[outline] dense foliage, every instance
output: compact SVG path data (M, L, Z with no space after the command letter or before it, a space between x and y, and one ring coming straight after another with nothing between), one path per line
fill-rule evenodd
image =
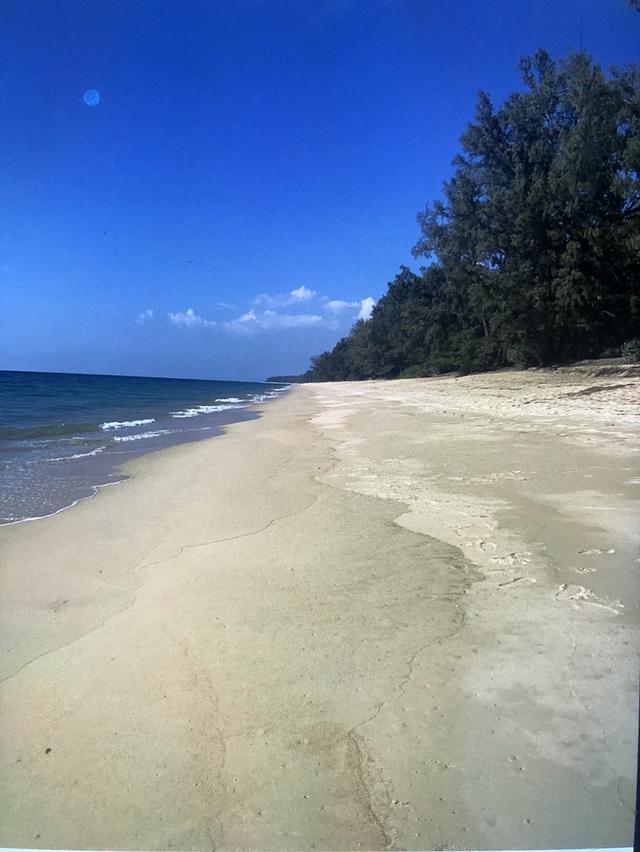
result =
M509 366L545 365L615 352L625 341L638 336L640 320L640 71L631 67L608 76L582 52L555 63L546 52L540 51L519 63L524 87L495 109L485 91L479 95L475 118L461 137L462 152L454 159L454 175L444 184L443 197L417 216L422 236L412 252L430 263L417 274L403 266L366 321L359 321L333 349L314 358L305 379L314 381L421 375L453 370L480 370Z

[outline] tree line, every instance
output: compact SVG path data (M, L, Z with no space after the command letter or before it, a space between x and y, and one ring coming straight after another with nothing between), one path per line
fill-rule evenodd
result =
M418 215L420 237L412 254L427 261L418 274L402 266L367 321L360 320L334 348L313 358L304 380L318 381L430 375L451 371L480 371L510 366L521 367L550 365L590 357L618 354L625 341L630 352L640 332L640 71L636 65L606 74L583 51L556 62L543 49L519 62L523 86L495 109L487 92L479 92L475 117L461 136L461 152L453 159L453 176L443 185L443 196Z

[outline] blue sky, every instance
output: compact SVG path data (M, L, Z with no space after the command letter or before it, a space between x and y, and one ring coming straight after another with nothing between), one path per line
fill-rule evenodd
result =
M216 0L11 0L3 5L4 51L0 102L2 203L0 368L259 380L270 374L305 370L310 356L330 347L382 295L401 263L417 268L409 253L418 236L415 213L439 195L466 122L472 118L478 89L487 88L496 103L518 85L517 58L542 46L558 57L581 45L606 67L638 60L640 16L622 0ZM91 88L100 91L100 104L87 106L82 95Z

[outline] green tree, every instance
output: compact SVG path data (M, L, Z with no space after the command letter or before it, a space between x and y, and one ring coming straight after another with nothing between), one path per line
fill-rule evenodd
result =
M412 375L452 369L475 370L510 365L542 365L600 354L640 335L640 72L633 66L607 76L585 53L571 53L564 61L554 62L544 50L519 62L523 86L496 109L485 91L479 94L475 117L461 137L461 152L454 158L454 175L443 186L443 196L418 215L421 237L412 251L429 262L419 275L403 266L367 322L360 322L329 352L313 360L308 377L320 380L395 376L409 368Z
M486 93L480 93L476 117L461 138L463 153L455 159L456 174L444 187L445 202L437 202L418 217L423 236L414 249L417 255L437 256L455 293L458 311L468 312L461 320L468 329L492 339L505 362L542 364L595 352L619 338L619 324L625 324L630 307L631 282L637 262L638 144L638 72L627 70L608 80L585 54L571 54L566 62L554 63L546 52L540 50L534 57L523 59L520 65L525 91L512 94L496 112Z

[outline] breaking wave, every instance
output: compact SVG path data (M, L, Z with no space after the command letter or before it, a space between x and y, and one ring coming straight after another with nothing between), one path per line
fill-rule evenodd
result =
M147 419L142 419L127 421L115 421L102 423L100 427L103 430L109 430L127 428L149 424L155 422L155 418L151 418Z
M148 439L172 433L173 430L162 429L162 430L151 431L123 436L115 436L113 440L119 442L127 442Z

